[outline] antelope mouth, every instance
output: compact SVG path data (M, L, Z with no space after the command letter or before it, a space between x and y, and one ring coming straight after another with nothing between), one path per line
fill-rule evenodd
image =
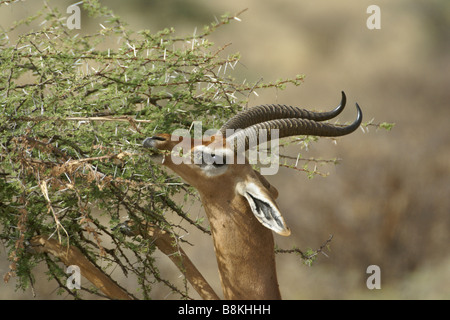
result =
M163 137L157 136L147 137L142 143L142 146L147 149L150 156L153 160L162 156L162 153L160 149L160 144L165 142L167 140Z

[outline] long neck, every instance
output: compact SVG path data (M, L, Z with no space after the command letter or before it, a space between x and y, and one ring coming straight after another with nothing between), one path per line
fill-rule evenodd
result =
M274 242L272 231L261 225L252 212L247 201L235 192L235 188L222 186L231 186L236 185L232 174L214 179L197 179L198 173L184 164L176 165L167 157L163 164L170 168L186 181L190 182L199 192L210 224L223 292L226 299L281 299L276 273Z
M247 202L243 197L236 195L230 199L226 197L222 200L217 201L217 196L212 198L202 193L202 201L210 223L223 291L225 299L281 299L276 273L273 232L262 226L254 216Z

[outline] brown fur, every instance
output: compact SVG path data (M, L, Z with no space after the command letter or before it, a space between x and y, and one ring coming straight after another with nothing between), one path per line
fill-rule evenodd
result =
M188 164L175 165L172 161L170 155L166 155L163 164L175 172L188 183L197 189L201 197L211 228L222 287L226 299L281 299L277 280L274 247L274 240L272 231L264 227L255 217L246 199L236 191L236 187L239 182L252 182L262 187L268 197L275 199L279 193L260 174L253 170L249 164L232 164L224 175L213 177L206 177L196 165ZM156 147L161 150L170 150L181 141L170 141L171 137L165 134L158 136L166 138L166 141L158 141Z

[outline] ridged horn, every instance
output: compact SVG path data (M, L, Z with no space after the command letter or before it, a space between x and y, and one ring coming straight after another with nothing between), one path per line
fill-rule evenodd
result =
M278 138L301 135L309 135L331 137L346 135L356 130L360 125L362 121L362 111L358 104L356 104L357 112L357 118L353 123L347 126L343 126L326 123L322 123L312 120L306 119L290 118L270 120L252 125L242 130L237 131L226 139L229 145L233 145L235 151L242 150L248 150L250 146L256 146L258 143L259 132L266 129L268 142L272 139L272 133L274 129L278 129Z
M316 121L323 121L331 119L335 117L341 113L345 107L346 103L346 95L342 90L342 96L340 104L333 110L326 112L313 112L296 107L276 104L257 106L239 113L226 122L220 129L222 135L225 136L227 129L244 129L253 125L271 120L292 118L305 119Z

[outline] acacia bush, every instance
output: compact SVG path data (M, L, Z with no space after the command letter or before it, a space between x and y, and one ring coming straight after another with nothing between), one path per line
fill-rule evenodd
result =
M201 121L204 129L218 127L248 101L249 96L255 89L274 88L283 89L288 82L297 85L303 80L301 76L272 83L239 83L230 76L239 59L239 54L222 56L226 45L217 47L207 37L218 28L229 23L236 16L225 15L197 35L177 36L172 28L155 33L146 30L134 32L107 8L92 0L83 2L82 9L89 13L89 18L101 20L97 32L85 34L66 28L67 16L46 4L42 11L0 33L0 109L0 238L9 253L10 271L3 275L5 281L17 276L19 288L25 289L34 284L33 267L42 262L47 266L49 279L55 279L62 290L80 299L85 291L103 296L94 286L71 291L66 284L67 274L58 257L47 252L36 253L29 243L36 235L57 240L62 248L76 247L97 267L106 271L119 266L124 276L136 275L140 288L122 288L133 298L151 298L152 283L161 282L184 298L189 298L188 288L177 288L166 279L162 279L153 258L155 243L142 237L126 237L117 227L124 217L138 224L147 222L176 236L184 227L171 221L170 215L179 216L203 232L209 233L208 228L202 221L193 221L180 204L173 201L172 196L181 191L194 195L193 190L158 167L149 165L148 155L142 147L142 140L156 132L169 132L182 128L189 129L193 121ZM16 29L32 22L39 22L39 28L21 34L14 40L8 35ZM116 48L107 47L111 41L118 44Z
M183 203L174 201L174 194L186 193L184 201L197 200L195 190L149 161L149 151L142 148L143 139L157 132L171 132L175 129L190 129L194 121L201 121L203 130L216 128L246 105L252 92L269 88L284 89L287 84L298 85L304 80L302 75L267 83L261 81L241 83L231 76L239 61L239 54L224 55L228 45L215 46L208 38L215 30L237 19L237 15L225 15L198 33L180 36L172 28L153 33L145 29L135 33L118 17L94 0L85 0L81 6L91 18L99 21L98 30L89 34L82 30L71 30L66 26L67 16L47 5L38 13L0 33L0 170L0 239L8 251L10 270L3 276L5 282L16 276L19 290L32 287L36 276L34 269L38 264L45 264L49 280L57 281L60 291L82 299L87 292L105 298L105 293L87 283L79 290L72 290L66 285L65 258L51 250L39 250L36 239L52 239L62 253L75 250L97 268L130 298L152 298L152 286L160 282L182 298L192 298L187 285L180 288L161 276L154 258L157 247L153 239L142 236L129 236L122 227L125 219L135 225L151 225L171 235L175 241L183 244L184 224L192 224L200 232L209 233L208 226L203 220L190 217ZM339 159L321 159L303 158L300 154L296 157L283 156L285 161L279 164L305 172L311 177L321 173L316 168L322 164L335 164ZM296 248L288 250L276 248L277 252L298 253L309 266L331 241L331 237L317 250L308 250L306 254ZM300 142L300 148L318 139L314 137L300 137L283 142L280 147ZM118 275L137 279L138 287L129 287L116 283ZM37 25L37 30L30 30L14 38L10 34L30 23ZM383 123L375 126L390 129L391 125Z

